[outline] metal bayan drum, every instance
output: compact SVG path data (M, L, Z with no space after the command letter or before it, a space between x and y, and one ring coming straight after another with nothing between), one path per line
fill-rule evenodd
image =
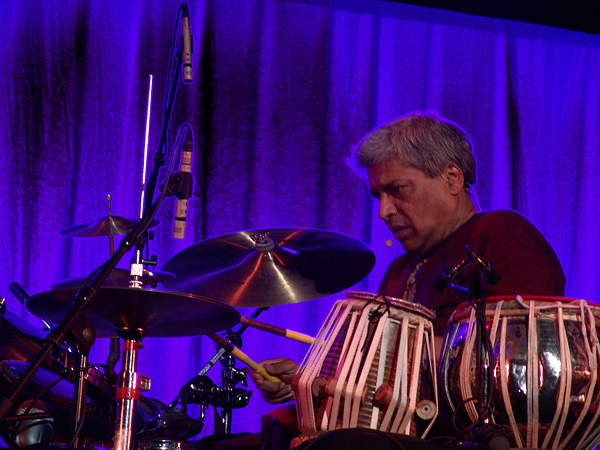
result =
M330 430L360 427L417 436L415 413L422 418L425 430L420 435L425 436L437 414L436 377L432 319L436 316L431 310L411 302L359 292L346 292L347 298L336 302L310 348L293 381L300 429L306 437ZM433 393L427 397L425 386Z
M493 389L491 421L505 429L512 446L523 448L580 449L593 448L600 440L599 430L600 402L598 374L600 307L590 305L584 300L565 299L561 297L513 296L490 298L486 308L486 326L492 345L491 372ZM440 370L442 412L450 414L457 427L465 428L478 420L478 405L472 400L479 395L475 390L478 368L475 361L475 317L473 307L462 305L454 311L449 322L443 346Z

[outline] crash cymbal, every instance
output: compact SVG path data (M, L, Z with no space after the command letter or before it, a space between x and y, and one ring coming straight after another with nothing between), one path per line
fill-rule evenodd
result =
M125 269L116 268L108 275L103 284L104 287L117 287L128 288L130 279L131 279L130 271ZM175 275L171 273L161 272L152 272L145 269L141 281L144 286L154 286L166 280L173 278ZM51 285L51 289L74 288L72 289L79 288L86 278L75 278L61 281Z
M114 235L125 234L134 230L139 221L139 218L127 218L109 215L88 223L76 225L64 229L59 232L63 235L71 237L87 237L110 236ZM153 219L149 227L154 227L160 223L160 221Z
M117 336L117 330L128 329L141 329L146 331L149 337L176 337L200 335L228 329L236 325L240 319L239 313L233 308L216 301L188 294L146 289L104 287L99 289L84 313L94 326L98 337ZM76 289L59 289L40 293L32 296L26 303L27 309L34 314L56 324L60 322L72 303Z
M236 307L266 307L274 305L301 302L341 291L357 283L371 271L375 262L375 257L370 247L361 241L346 235L317 229L301 229L278 228L270 230L257 229L220 236L197 243L177 254L164 265L163 270L176 274L175 278L162 282L169 289L214 298Z

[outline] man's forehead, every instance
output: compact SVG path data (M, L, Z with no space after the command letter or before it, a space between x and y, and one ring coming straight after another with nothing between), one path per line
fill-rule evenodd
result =
M384 184L400 180L409 180L426 177L426 174L422 171L416 168L410 166L396 159L386 161L367 168L367 175L370 185L371 182L384 183Z

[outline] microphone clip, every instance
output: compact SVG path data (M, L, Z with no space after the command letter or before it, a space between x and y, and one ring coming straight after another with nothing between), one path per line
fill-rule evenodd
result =
M180 199L187 199L192 196L193 186L193 176L190 172L186 171L180 171L174 174L174 184L173 195Z
M174 196L179 199L187 199L192 196L193 186L193 176L190 172L180 171L172 174L168 180L168 182L163 183L160 187L161 191L166 189L166 195L170 197Z

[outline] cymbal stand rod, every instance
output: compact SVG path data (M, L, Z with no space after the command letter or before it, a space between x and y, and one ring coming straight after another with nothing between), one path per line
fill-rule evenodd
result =
M220 414L217 411L216 405L214 409L214 435L230 435L232 430L232 417L233 409L229 401L224 404L220 405ZM222 372L222 380L223 392L227 393L231 393L234 391L236 382L231 378L233 378L232 374L235 369L235 358L230 354L226 354L221 358Z
M114 443L114 450L130 450L133 431L133 417L136 403L139 399L140 395L140 386L145 389L149 388L149 379L145 377L139 377L136 372L137 364L137 356L140 346L140 339L125 337L123 345L123 358L122 362L123 366L122 371L119 375L119 379L116 391L117 409L117 413Z
M85 403L85 371L87 367L87 356L81 352L76 350L75 353L75 361L74 365L75 371L75 386L73 397L71 432L73 448L79 448L80 440L80 427L84 419Z

